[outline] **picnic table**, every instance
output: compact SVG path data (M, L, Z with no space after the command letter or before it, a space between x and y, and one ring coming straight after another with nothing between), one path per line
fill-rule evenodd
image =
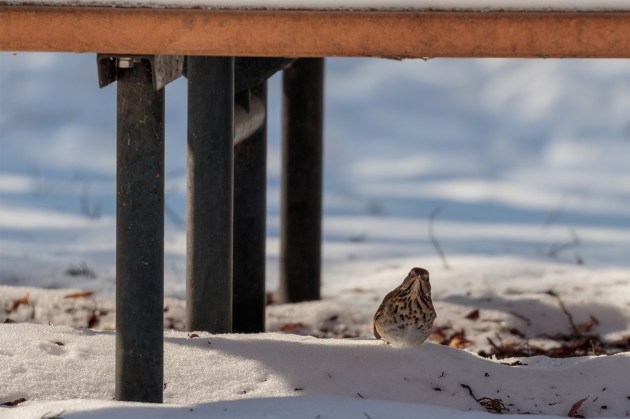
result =
M181 0L2 0L0 5L3 9L0 18L0 46L3 50L26 51L100 52L132 54L294 57L367 56L396 58L453 57L628 57L630 53L629 35L630 3L623 0L380 0Z
M164 121L164 85L184 74L188 77L188 125L187 329L217 332L264 332L265 288L265 221L266 79L278 70L284 70L282 209L281 234L281 295L286 302L319 298L320 274L323 74L323 58L335 56L396 58L469 57L571 57L630 58L630 2L622 0L305 0L0 0L0 50L96 53L101 87L117 81L117 184L116 399L162 402L163 384Z

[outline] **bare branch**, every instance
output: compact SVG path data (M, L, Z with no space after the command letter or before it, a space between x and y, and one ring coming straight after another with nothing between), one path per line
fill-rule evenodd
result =
M445 269L450 270L451 268L447 260L446 256L441 247L434 233L433 228L434 221L436 217L443 209L438 207L433 210L429 216L428 231L429 236L432 243L435 249L442 261L443 265Z

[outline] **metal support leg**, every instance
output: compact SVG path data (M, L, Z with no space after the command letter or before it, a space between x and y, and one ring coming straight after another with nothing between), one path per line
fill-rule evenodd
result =
M232 255L233 177L234 59L230 57L188 57L188 186L186 324L187 331L202 330L217 333L232 332Z
M163 310L164 288L163 284L164 218L164 89L155 90L152 81L150 65L144 60L118 71L117 102L117 187L116 270L116 367L115 396L116 400L151 402L161 403L163 391Z
M265 331L265 251L266 229L266 155L267 140L266 116L262 127L248 138L235 145L235 156L234 179L235 183L234 200L234 307L233 312L234 332L243 333L256 333ZM267 84L266 82L251 90L252 94L259 98L266 107L266 96Z
M321 245L323 126L323 81L324 59L299 59L284 71L283 87L284 91L283 110L283 151L281 221L280 290L280 300L286 302L294 302L320 299Z

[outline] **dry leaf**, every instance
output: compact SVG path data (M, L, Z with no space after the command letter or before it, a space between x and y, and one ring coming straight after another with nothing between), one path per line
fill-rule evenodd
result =
M467 339L466 338L463 330L454 333L450 338L447 344L448 346L460 349L463 349L472 344L473 342Z
M87 326L89 328L93 328L99 324L101 319L101 316L107 314L107 312L106 311L102 311L97 309L98 310L91 310L89 316L88 315Z
M444 333L443 334L443 329L437 329L433 331L432 331L428 338L431 341L440 344L446 344L447 340L447 339Z
M465 316L466 319L473 320L478 320L480 315L479 309L475 309Z
M82 298L91 297L94 293L90 291L79 291L77 292L71 293L64 295L63 299L67 299Z
M27 293L24 297L13 300L12 304L8 311L8 313L14 312L14 311L18 309L20 305L29 305L30 303L30 297Z
M577 415L577 411L581 408L582 404L587 400L589 396L586 397L574 403L567 415L567 417L576 418L582 418L585 416Z
M299 322L295 323L287 323L282 326L279 330L282 332L287 333L291 333L296 332L304 328L305 327L303 323Z
M199 337L199 335L195 333L191 333L193 334L188 334L188 336L190 339Z
M20 398L8 402L2 403L1 402L0 406L5 406L12 407L16 406L21 403L25 402L27 400L24 398Z
M266 305L272 305L276 303L278 299L275 293L269 292L268 291L265 295L265 300Z
M590 320L577 326L576 328L578 333L580 334L585 333L589 331L594 327L598 325L599 325L599 323L598 319L591 315Z

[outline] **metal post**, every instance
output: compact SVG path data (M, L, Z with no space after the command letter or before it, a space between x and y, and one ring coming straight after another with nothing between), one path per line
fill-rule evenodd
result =
M154 90L150 64L144 60L136 62L119 59L117 95L117 192L116 263L116 367L115 396L116 400L151 402L161 403L163 392L163 311L164 289L163 283L164 217L164 89Z
M323 81L324 59L299 59L284 71L283 86L284 93L283 106L283 151L281 221L280 288L279 295L282 302L294 302L320 299L322 191L323 129Z
M234 305L233 310L234 332L243 333L256 333L265 331L265 251L266 229L266 156L267 138L266 117L262 127L248 138L235 145L234 170L235 191L234 200ZM252 95L260 99L266 108L267 83L265 82L252 90Z
M188 57L188 184L187 249L186 327L188 331L201 330L217 333L232 332L232 253L233 177L234 59L230 57Z

